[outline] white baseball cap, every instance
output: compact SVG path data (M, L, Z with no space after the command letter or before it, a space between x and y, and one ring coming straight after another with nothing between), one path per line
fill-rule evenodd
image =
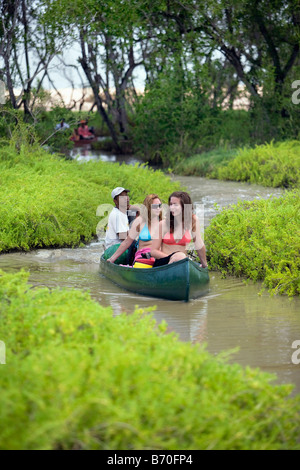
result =
M114 189L111 194L112 199L114 199L123 192L126 191L124 192L129 192L131 191L122 187L118 187Z

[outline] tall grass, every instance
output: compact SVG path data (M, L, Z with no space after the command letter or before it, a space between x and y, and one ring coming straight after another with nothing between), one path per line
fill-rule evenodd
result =
M217 167L211 176L224 180L244 181L252 183L260 184L265 186L291 188L300 186L300 141L285 141L287 142L275 143L272 142L268 144L257 146L252 149L241 149L235 158Z
M282 198L247 202L241 202L224 210L213 219L206 232L206 238L210 268L219 270L226 274L232 274L238 276L244 276L255 281L262 280L265 286L275 293L294 295L300 295L300 220L299 216L300 208L300 191L287 192Z
M0 252L15 250L27 250L38 247L63 246L76 246L89 241L96 235L96 228L100 219L96 214L97 207L104 203L114 205L111 196L112 189L117 186L123 186L130 189L131 202L142 203L147 194L153 192L158 193L163 200L167 201L168 195L179 186L161 172L155 172L145 167L113 164L99 161L83 164L73 161L68 161L56 156L51 155L40 149L23 145L19 152L8 146L1 149L0 164Z
M104 449L108 450L179 449L299 449L300 413L299 397L290 398L291 385L272 385L271 381L274 377L256 370L228 364L224 356L213 357L201 347L180 341L172 334L165 334L166 325L157 325L148 311L137 309L133 314L114 317L110 308L104 308L92 301L88 294L75 290L30 289L25 273L9 274L0 273L0 323L1 339L6 345L6 365L1 365L0 449Z
M181 161L174 167L174 172L178 174L187 175L193 175L224 180L240 181L258 184L265 186L274 187L292 188L300 186L300 141L286 141L278 143L273 142L263 145L258 145L254 148L238 148L234 149L220 148L192 156Z
M190 157L180 161L174 168L174 173L187 176L196 175L194 176L209 177L214 174L216 167L217 167L234 158L237 153L237 149L229 149L220 147L213 150L194 155Z

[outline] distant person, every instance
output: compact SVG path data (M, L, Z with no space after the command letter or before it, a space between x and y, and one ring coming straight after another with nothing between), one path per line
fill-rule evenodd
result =
M105 249L106 249L114 245L119 244L124 240L125 240L128 234L130 222L128 218L128 211L130 210L132 212L138 209L134 206L130 206L130 200L128 194L130 191L122 187L117 187L112 191L111 196L115 204L115 208L111 212L108 219L108 224L106 232L105 243Z
M70 127L69 124L66 123L64 118L60 121L61 122L57 124L55 128L57 130L61 130L68 129Z
M90 128L89 126L89 131L92 135L93 133L93 136L97 135L95 134L95 130L93 126L91 126Z
M90 131L85 120L81 120L78 129L78 133L81 140L89 140L94 138L94 134L90 132Z

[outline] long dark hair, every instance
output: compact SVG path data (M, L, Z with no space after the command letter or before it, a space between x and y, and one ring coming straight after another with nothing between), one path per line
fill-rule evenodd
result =
M169 197L168 202L170 207L170 202L172 197L176 197L176 198L180 199L180 202L182 210L182 225L184 230L193 230L193 220L192 216L193 212L193 204L191 198L187 192L181 191L174 191ZM167 216L166 221L170 229L170 233L174 233L174 217L169 209ZM185 211L185 206L190 206L188 207Z

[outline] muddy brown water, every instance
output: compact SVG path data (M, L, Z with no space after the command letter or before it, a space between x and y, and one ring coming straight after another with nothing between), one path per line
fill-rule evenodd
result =
M35 286L62 287L88 290L94 300L105 306L111 306L116 316L124 311L132 312L137 305L143 308L156 305L156 309L152 314L158 322L165 321L168 325L168 331L176 333L181 341L188 341L194 343L205 343L208 351L214 354L224 351L236 350L228 361L239 363L244 366L258 367L264 371L275 374L274 383L290 383L294 385L294 393L300 393L300 364L293 364L292 356L295 351L292 347L293 342L300 339L300 299L281 296L272 297L265 291L260 295L261 284L246 283L243 279L230 277L223 279L217 271L210 274L210 290L206 296L187 303L163 300L137 295L122 289L103 277L99 271L99 259L104 247L101 241L95 241L83 248L73 249L52 249L32 251L28 253L10 253L0 255L0 269L14 273L22 268L30 272L29 282ZM209 180L197 177L174 177L189 191L194 202L204 207L204 227L208 226L212 217L218 212L216 204L221 208L241 200L249 200L279 196L282 191L247 184Z

